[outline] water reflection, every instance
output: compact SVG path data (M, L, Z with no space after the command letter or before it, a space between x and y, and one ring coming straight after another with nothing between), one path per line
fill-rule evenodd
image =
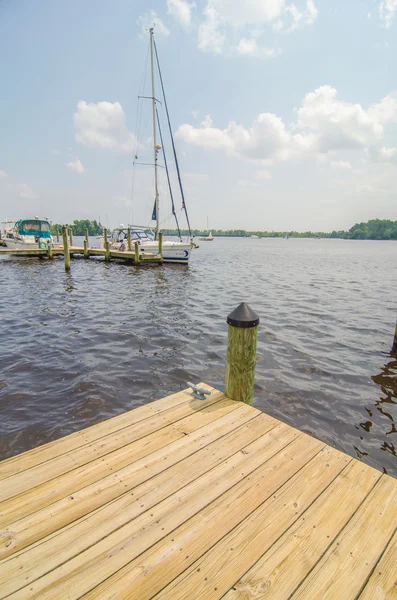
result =
M380 388L382 392L382 396L375 402L374 407L383 418L383 422L386 430L384 433L387 437L397 433L395 415L396 417L397 397L397 353L394 352L389 355L390 360L383 366L380 373L371 377L371 378ZM391 438L383 441L380 449L397 457L396 447ZM359 425L369 431L372 425L372 421L367 421L366 424L362 423ZM367 411L372 417L373 413L367 408ZM368 430L365 425L370 423Z

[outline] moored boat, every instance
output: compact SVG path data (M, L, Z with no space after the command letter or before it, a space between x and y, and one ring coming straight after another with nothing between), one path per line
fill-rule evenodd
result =
M50 222L46 219L41 219L35 217L32 219L21 219L13 221L7 221L3 223L3 228L2 239L8 249L46 249L49 245L53 246L53 239L50 230Z

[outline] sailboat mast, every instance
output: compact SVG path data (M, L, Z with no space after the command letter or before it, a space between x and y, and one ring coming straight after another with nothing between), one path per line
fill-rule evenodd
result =
M151 70L152 98L152 106L153 128L153 135L154 157L154 175L155 197L156 226L156 239L158 239L159 229L159 204L158 181L158 173L157 156L158 150L156 138L156 103L155 96L154 73L154 65L153 42L154 29L153 27L149 29L150 35L150 48Z

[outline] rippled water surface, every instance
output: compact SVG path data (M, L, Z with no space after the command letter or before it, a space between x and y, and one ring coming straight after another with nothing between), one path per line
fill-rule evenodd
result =
M69 275L64 272L62 259L48 260L0 257L0 458L5 458L186 387L186 380L203 381L223 389L227 333L226 316L243 300L260 314L255 400L255 406L397 477L397 355L390 355L396 316L396 243L310 239L218 239L195 250L189 267L176 265L135 267L116 262L106 264L100 259L73 259Z

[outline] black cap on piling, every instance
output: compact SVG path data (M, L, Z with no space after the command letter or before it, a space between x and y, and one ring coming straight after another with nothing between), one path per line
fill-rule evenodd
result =
M242 302L237 308L228 315L227 320L228 324L238 328L249 328L256 327L259 323L259 317L256 312L251 309L246 303Z

